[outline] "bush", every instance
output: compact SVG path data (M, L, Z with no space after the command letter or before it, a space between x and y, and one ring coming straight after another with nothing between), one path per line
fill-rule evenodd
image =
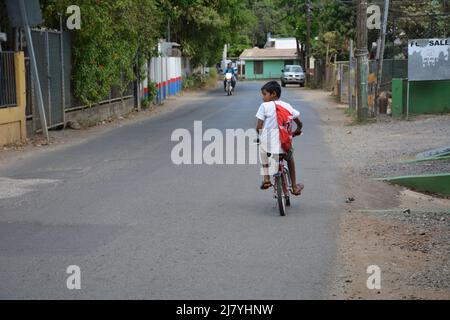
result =
M218 79L219 81L219 76L216 68L211 68L210 71L207 82L209 88L210 87L215 87L217 84Z
M206 86L206 77L202 75L198 74L193 74L195 75L191 75L185 78L183 82L183 89L187 90L191 90L203 88Z
M209 74L206 75L196 74L191 75L183 79L183 89L186 90L191 90L200 89L208 87L215 87L217 84L218 78L218 74L215 68L212 68Z
M150 81L148 84L148 96L141 99L141 106L144 110L149 108L157 94L157 87L155 82Z
M151 81L149 81L148 88L148 99L150 102L153 101L157 94L157 86L155 82Z

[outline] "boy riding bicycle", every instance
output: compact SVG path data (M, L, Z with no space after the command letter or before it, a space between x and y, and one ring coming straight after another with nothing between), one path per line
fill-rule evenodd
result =
M304 188L303 184L297 184L296 176L295 163L293 155L294 150L291 145L285 141L280 141L280 137L286 140L285 132L291 132L292 128L288 128L290 131L279 132L286 128L281 128L279 123L280 113L288 114L291 119L296 123L297 127L290 138L301 135L302 131L302 123L299 118L300 114L297 110L293 109L291 105L285 102L280 100L281 94L281 86L275 81L271 81L263 86L261 90L263 102L260 107L256 115L258 120L256 129L260 137L260 156L264 174L264 180L261 186L262 191L268 189L272 186L271 178L269 174L269 159L270 155L283 156L288 163L289 170L292 181L293 195L299 196ZM288 148L290 150L284 150L283 146Z

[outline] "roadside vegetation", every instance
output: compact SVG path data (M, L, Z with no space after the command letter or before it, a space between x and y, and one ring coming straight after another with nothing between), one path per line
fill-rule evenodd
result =
M155 82L149 81L148 86L148 96L141 99L141 107L144 111L145 110L149 109L152 102L156 96L157 94L157 87Z
M180 0L40 0L45 23L41 27L59 30L59 15L67 17L66 8L70 5L79 5L82 13L82 29L72 32L74 95L86 105L93 105L103 100L114 86L124 92L131 82L136 80L136 63L141 69L147 59L158 55L155 49L159 39L170 37L170 41L179 43L183 56L189 57L193 68L213 66L222 59L222 51L225 44L230 44L229 57L237 57L247 48L264 46L268 33L280 37L295 37L299 44L300 61L304 64L306 36L307 9L305 0L220 0L214 1L194 0L190 1ZM450 9L447 1L393 1L390 19L391 30L386 45L386 57L401 57L408 39L441 35L445 38L450 32L450 26L447 22ZM311 50L316 59L348 59L349 38L355 38L355 3L350 1L319 0L311 2ZM209 80L203 76L194 75L185 80L187 88L204 87ZM369 42L376 42L379 33L372 30L369 34ZM10 29L7 22L0 16L0 28L6 31ZM5 0L0 0L0 8L5 8ZM410 14L416 12L424 13L420 15Z
M357 114L356 109L350 108L346 108L345 110L344 108L344 112L350 119L351 117L352 123L352 124L356 124L357 120Z
M191 1L170 0L40 0L44 21L42 28L59 29L59 16L67 17L66 8L71 5L79 6L82 13L82 28L72 32L73 58L73 73L74 95L84 104L90 106L102 101L109 93L113 86L123 92L128 88L130 83L136 80L136 70L144 66L145 61L158 54L155 49L159 40L168 38L168 29L170 29L170 41L180 43L183 56L189 58L193 67L212 66L220 61L224 43L239 43L242 31L249 23L253 24L256 19L244 1L236 0L227 0L209 1L197 0ZM202 87L212 85L212 77L193 76L186 80L188 88ZM7 23L0 18L0 26L2 30L8 29ZM0 0L0 7L3 8L5 0ZM148 101L143 101L145 107ZM151 96L147 100L152 101Z
M219 80L219 76L215 68L211 68L209 73L204 75L200 74L196 74L186 77L183 81L183 89L186 90L191 90L207 88L213 88L217 86L217 81Z

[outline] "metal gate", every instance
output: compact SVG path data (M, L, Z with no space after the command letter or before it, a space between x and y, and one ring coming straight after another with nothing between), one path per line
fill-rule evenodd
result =
M350 73L350 67L348 63L338 63L338 68L340 83L340 87L339 91L340 95L340 102L344 104L348 104L349 102L349 95Z
M12 107L16 106L17 102L16 95L16 86L14 52L0 52L0 108Z
M71 95L70 84L70 60L71 56L70 47L70 39L67 33L58 31L32 29L32 36L35 52L38 70L48 127L49 129L64 125L65 121L65 108L70 106ZM37 110L37 102L34 88L31 74L29 66L29 59L27 59L26 67L27 71L27 116L33 118L33 128L35 131L41 129L38 112L34 112Z

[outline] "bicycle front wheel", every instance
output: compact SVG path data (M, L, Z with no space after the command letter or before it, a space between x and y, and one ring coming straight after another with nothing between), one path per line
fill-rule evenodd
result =
M284 192L284 180L283 175L276 177L277 202L278 202L279 211L281 216L285 216L286 214L286 198Z

